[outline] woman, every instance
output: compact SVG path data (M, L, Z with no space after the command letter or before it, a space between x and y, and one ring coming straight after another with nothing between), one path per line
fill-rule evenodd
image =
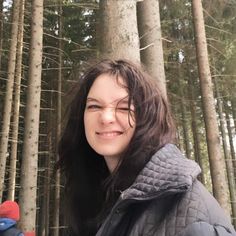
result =
M155 82L139 67L125 60L104 60L90 68L81 79L77 92L70 106L70 111L67 124L59 146L59 166L65 174L66 180L66 202L67 218L73 235L85 236L89 235L104 236L127 235L131 236L176 235L186 236L205 235L211 236L216 235L236 235L234 230L229 221L216 201L207 191L196 178L200 172L199 166L194 162L183 157L181 153L173 143L175 139L175 130L168 104L160 92Z

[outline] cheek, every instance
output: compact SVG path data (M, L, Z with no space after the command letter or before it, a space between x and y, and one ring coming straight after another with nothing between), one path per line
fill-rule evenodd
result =
M84 117L83 122L84 120L84 126L86 130L87 124L87 116L84 112Z
M127 122L126 122L131 129L135 130L136 125L136 121L134 117L135 116L130 117L132 116L128 117Z
M132 134L131 133L131 138L132 138L136 130L136 120L134 116L130 117L128 121L130 129L130 131ZM130 126L131 124L131 128Z
M131 117L128 122L129 122L129 123L135 130L136 124L136 122L134 118L132 117Z
M93 129L94 131L93 126L89 120L88 121L88 117L84 117L84 129L85 137L89 145L91 145L92 141L93 143L94 137L94 133L92 131Z
M133 137L135 132L136 128L135 124L132 124L132 127L130 132L131 134L130 133L131 139Z
M132 138L136 129L136 124L134 120L132 118L130 121L126 122L127 123L123 126L126 134L126 136L129 140L130 139Z
M92 124L92 120L89 115L85 113L84 116L84 125L85 131L86 137L87 135L91 129Z
M125 114L127 115L123 114L125 115L116 116L117 121L122 127L126 129L130 128L134 128L136 123L134 115L129 115Z

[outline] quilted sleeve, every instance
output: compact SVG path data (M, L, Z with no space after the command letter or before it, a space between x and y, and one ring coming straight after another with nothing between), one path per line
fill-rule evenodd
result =
M229 229L224 227L220 225L211 225L205 222L194 222L196 223L191 224L184 230L177 235L180 236L236 236L236 232L232 229Z

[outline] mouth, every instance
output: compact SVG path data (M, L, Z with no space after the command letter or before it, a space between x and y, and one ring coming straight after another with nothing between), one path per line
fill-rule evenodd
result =
M123 134L123 132L119 131L108 131L104 132L96 132L96 136L97 135L104 138L111 138L119 136Z

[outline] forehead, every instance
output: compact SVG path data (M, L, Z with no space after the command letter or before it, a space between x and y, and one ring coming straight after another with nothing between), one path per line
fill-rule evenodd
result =
M128 96L128 92L126 83L123 79L122 77L114 75L106 74L102 74L96 78L88 93L88 98L92 98L106 102L111 102L124 98Z

